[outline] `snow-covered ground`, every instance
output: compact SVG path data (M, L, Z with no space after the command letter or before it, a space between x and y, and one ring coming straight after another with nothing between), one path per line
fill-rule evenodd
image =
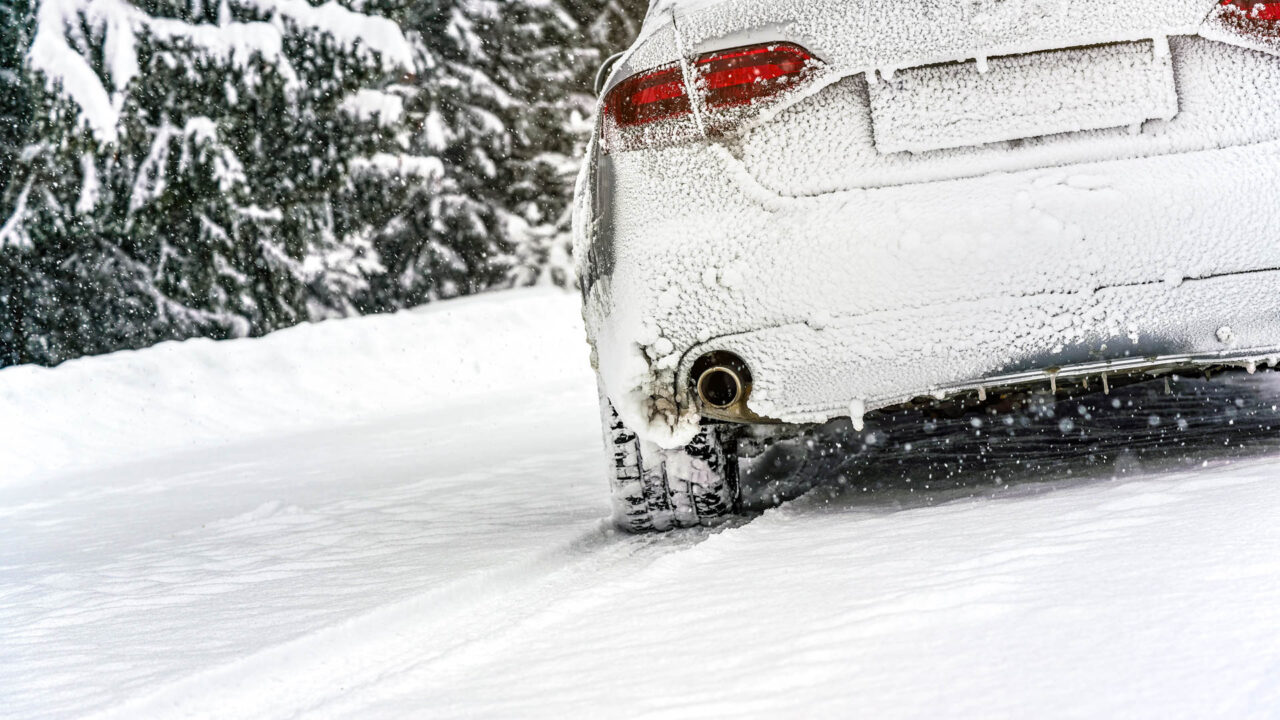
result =
M574 296L548 291L520 291L437 305L415 312L300 327L257 340L182 343L68 363L56 369L12 368L0 371L0 711L6 717L657 717L1276 717L1280 709L1280 472L1273 376L1230 378L1220 386L1178 383L1189 399L1155 399L1140 389L1086 402L1023 418L1028 428L868 418L868 434L844 440L851 455L811 473L821 488L724 530L629 538L609 530L595 391Z

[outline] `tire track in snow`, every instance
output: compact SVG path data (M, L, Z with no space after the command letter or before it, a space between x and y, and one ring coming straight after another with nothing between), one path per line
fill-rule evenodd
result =
M541 553L535 560L473 575L442 588L387 606L156 689L152 693L90 716L96 718L138 718L239 717L272 718L308 717L398 676L428 666L449 662L473 648L501 642L505 633L556 607L575 593L630 576L661 557L694 547L713 533L709 531L691 531L665 536L621 536L601 521L601 525L570 545Z
M1203 687L1221 690L1236 682L1229 674L1200 679L1235 662L1243 684L1264 678L1269 644L1276 635L1275 595L1275 525L1255 526L1276 509L1275 456L1207 470L1057 485L1045 492L1014 491L979 500L956 493L909 501L901 510L866 506L853 494L833 503L816 496L767 513L739 531L723 533L685 552L668 554L624 577L611 576L560 600L546 612L444 659L391 675L378 687L360 688L330 704L310 708L307 716L393 718L412 712L465 717L562 717L589 707L602 716L789 717L1065 716L1081 701L1098 706L1087 716L1110 717L1126 707L1177 707ZM1235 701L1243 708L1276 707L1257 699L1275 693L1273 683ZM1157 673L1166 667L1187 680L1179 687L1162 686ZM1143 717L1205 716L1149 711ZM970 675L982 681L983 693L969 690ZM1098 690L1085 698L1069 698L1081 689ZM1152 702L1126 705L1126 696Z
M497 418L488 399L425 414L284 437L263 438L234 448L171 456L74 479L74 486L110 491L85 499L57 483L41 494L23 486L12 491L37 499L53 490L64 502L45 510L32 509L0 522L25 541L0 555L0 592L12 589L0 605L0 686L14 717L62 717L111 708L122 700L147 696L181 681L409 599L447 591L457 583L536 558L597 526L606 513L594 395L551 385L518 403L507 403ZM550 431L529 423L535 413ZM510 438L495 445L494 433Z

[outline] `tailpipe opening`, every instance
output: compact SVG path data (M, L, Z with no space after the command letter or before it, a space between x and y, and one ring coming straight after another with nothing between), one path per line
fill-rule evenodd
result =
M738 401L742 392L742 382L740 376L730 368L717 366L702 373L698 381L698 391L700 399L710 406L722 409L730 407Z
M751 387L751 376L745 362L735 354L724 351L716 351L702 356L693 365L690 375L695 393L704 407L722 411L734 409L745 410L745 403Z

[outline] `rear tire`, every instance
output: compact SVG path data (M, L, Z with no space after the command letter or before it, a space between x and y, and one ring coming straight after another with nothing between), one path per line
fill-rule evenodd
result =
M717 525L733 515L738 506L737 458L734 445L737 427L725 425L703 425L695 439L682 449L668 450L642 440L622 422L608 400L601 400L611 478L614 522L619 528L632 533L668 531L674 529Z

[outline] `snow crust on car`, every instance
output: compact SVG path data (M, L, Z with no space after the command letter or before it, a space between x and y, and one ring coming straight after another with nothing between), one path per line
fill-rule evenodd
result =
M846 78L801 101L767 121L742 130L730 148L756 181L774 193L787 196L805 196L858 188L871 188L1083 162L1205 150L1217 147L1250 144L1274 139L1280 124L1280 76L1274 56L1196 37L1169 38L1170 58L1174 68L1178 110L1176 117L1129 126L1025 138L1012 142L987 143L919 153L880 152L868 105L868 83L884 81L862 75ZM1054 95L1052 89L1027 99L1028 104L1041 104ZM937 117L935 123L946 123L947 117Z
M1018 361L1096 345L1142 353L1144 339L1171 334L1170 320L1204 308L1203 341L1228 351L1211 338L1219 325L1234 325L1241 348L1267 336L1267 314L1280 312L1265 290L1276 278L1261 274L1245 294L1188 280L1280 266L1280 247L1249 241L1268 220L1253 215L1200 212L1200 208L1237 206L1237 179L1252 173L1263 197L1280 190L1280 176L1263 168L1280 165L1280 144L1224 150L1212 166L1185 155L994 175L944 189L923 184L810 198L780 198L752 188L744 172L728 182L738 166L722 149L679 148L660 154L667 172L655 173L651 154L620 156L619 178L647 178L679 188L685 213L663 216L671 195L624 190L617 224L645 226L616 242L616 271L589 293L586 311L601 378L622 419L653 442L673 447L688 440L700 420L679 372L702 351L725 348L744 356L756 379L749 405L756 413L791 422L809 422L848 414L855 401L866 411L928 393L949 381L972 380L1019 368ZM1170 237L1224 238L1221 243L1170 243ZM1101 291L1128 284L1147 291L1117 296ZM1227 308L1215 325L1212 308Z
M584 263L594 242L608 242L613 271L586 292L585 312L602 382L623 420L646 439L671 448L688 441L701 421L681 374L700 352L732 344L753 369L752 411L789 422L807 422L885 406L958 380L979 380L1033 359L1103 344L1113 353L1143 353L1151 336L1173 332L1160 317L1176 317L1181 308L1239 308L1240 326L1222 350L1262 340L1270 301L1250 304L1234 289L1192 282L1227 274L1280 269L1280 248L1255 240L1275 230L1276 217L1241 200L1280 193L1280 117L1272 106L1280 90L1280 66L1273 57L1195 38L1176 37L1150 47L1171 50L1181 97L1178 117L1141 125L914 155L877 153L869 127L842 132L865 120L865 77L847 79L736 136L708 143L617 154L608 158L612 182L608 233L580 222L578 257ZM1148 5L1072 2L994 4L1052 10L1026 26L1022 46L1041 50L1040 38L1060 48L1102 29L1085 18L1087 8L1102 12L1112 29L1107 41L1151 39L1155 30L1200 22L1215 3L1181 1ZM762 4L715 5L677 26L692 43L715 32L718 12L757 8L750 22L776 20ZM962 58L1015 33L998 12L977 33L951 33ZM886 8L947 15L991 3L902 4L853 2L884 24ZM931 30L913 27L870 42L883 49L914 36L922 58L942 46ZM887 68L854 44L819 48L855 64ZM973 332L954 310L983 307L990 332ZM802 24L818 3L786 3ZM1147 287L1116 300L1103 290L1126 286ZM862 114L838 102L861 92ZM734 337L768 330L768 337L737 343ZM930 362L931 372L908 371L902 364ZM1159 294L1181 290L1179 303ZM1068 31L1062 18L1081 21ZM802 371L826 363L824 373ZM1196 322L1212 323L1209 309ZM1211 343L1216 325L1202 333Z
M785 34L843 72L910 67L925 64L1124 40L1135 40L1193 32L1217 6L1217 0L1159 0L1140 2L1116 2L1112 0L936 0L928 3L896 0L663 0L650 12L651 17L674 16L681 36L690 47L753 28L772 26L785 27Z
M1171 120L1179 111L1169 48L1148 40L992 58L983 62L952 63L908 69L868 83L876 147L881 153L922 152L1089 130L1134 126L1153 119Z

